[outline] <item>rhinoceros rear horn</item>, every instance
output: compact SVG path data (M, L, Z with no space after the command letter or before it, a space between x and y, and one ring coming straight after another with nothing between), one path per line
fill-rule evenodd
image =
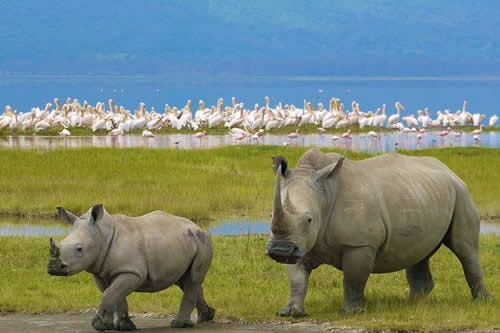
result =
M286 158L280 155L276 156L272 156L273 163L273 171L276 175L276 173L281 173L281 175L285 178L287 178L289 174L288 163ZM280 166L281 167L280 172L278 171Z

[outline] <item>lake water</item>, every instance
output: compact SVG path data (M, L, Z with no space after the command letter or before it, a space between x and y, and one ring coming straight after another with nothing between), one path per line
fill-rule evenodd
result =
M253 109L254 104L264 105L264 96L270 96L270 106L274 108L279 102L283 104L293 104L301 108L305 99L315 105L320 101L327 107L331 97L339 97L349 110L352 101L357 101L362 111L375 110L383 104L387 104L387 114L395 113L394 102L399 101L405 106L408 113L416 115L416 110L429 107L435 118L435 111L449 109L452 113L461 108L464 100L468 101L468 110L472 113L482 113L487 116L485 124L492 114L500 115L498 107L498 96L500 96L500 75L488 78L478 77L457 78L453 77L426 77L425 73L420 77L276 77L250 76L246 77L224 76L205 78L189 77L182 80L173 81L167 77L141 76L10 76L0 81L0 107L8 104L18 111L27 111L36 106L43 107L56 96L63 102L68 97L77 98L82 102L86 100L93 105L99 101L105 102L112 97L116 105L122 105L133 111L137 108L139 102L144 102L147 108L153 107L162 113L165 105L183 107L189 98L196 107L199 99L204 99L206 106L215 105L218 98L222 97L226 105L230 104L233 96L248 109Z
M0 237L14 236L31 237L39 237L41 236L54 237L66 236L69 230L69 225L57 224L43 225L43 222L33 223L14 223L6 221L0 221ZM270 234L270 223L265 221L231 220L225 220L206 228L211 235L222 236L229 236L257 234ZM500 234L500 224L496 223L481 223L481 228L480 230L482 234Z
M422 139L418 139L416 133L379 133L378 138L369 137L365 134L354 134L351 140L338 139L333 141L331 134L320 135L316 134L299 135L297 139L290 139L285 135L266 134L257 141L247 138L243 140L235 140L229 135L208 135L200 139L196 138L191 134L180 134L158 135L153 138L147 138L137 135L127 135L115 137L107 136L74 136L68 137L46 136L6 136L0 137L0 147L9 148L24 148L29 149L36 148L47 149L93 147L104 147L127 148L132 147L190 149L211 148L239 144L254 144L277 145L338 148L344 150L362 151L372 153L381 153L401 149L410 150L432 148L477 146L486 147L500 147L500 132L483 132L478 141L474 140L472 135L464 132L459 136L449 135L445 137L440 137L437 131L429 131L423 134Z

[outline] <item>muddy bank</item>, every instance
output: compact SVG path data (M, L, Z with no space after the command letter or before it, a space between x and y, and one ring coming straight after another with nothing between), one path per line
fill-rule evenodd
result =
M136 325L139 332L149 333L170 332L181 332L185 333L202 332L206 333L227 332L243 333L246 332L298 332L333 332L352 333L367 332L366 330L355 328L336 328L328 323L319 323L303 322L295 323L287 322L247 323L239 321L219 319L213 322L200 324L191 329L182 329L182 330L170 328L170 322L174 317L168 316L136 314L132 318ZM94 315L93 311L86 313L62 313L40 314L8 313L0 313L0 332L30 332L50 333L66 332L93 333L97 332L91 327L91 321Z
M289 322L269 322L247 323L240 321L219 319L213 322L200 324L191 329L182 329L183 333L203 332L207 333L226 332L243 333L248 332L265 333L269 332L282 333L298 333L309 332L313 333L328 332L342 333L393 332L419 332L412 329L395 331L390 329L368 330L363 328L345 327L335 327L333 323L316 323L304 321L295 323ZM42 314L4 313L0 312L0 332L23 332L50 333L67 332L92 333L97 332L92 328L90 323L94 315L93 310L85 313L46 313ZM179 332L179 329L170 328L170 321L174 318L170 316L164 316L153 314L135 314L132 318L137 327L137 331L146 333L173 332ZM464 330L452 330L448 329L442 332L499 333L500 328L483 330L470 329Z

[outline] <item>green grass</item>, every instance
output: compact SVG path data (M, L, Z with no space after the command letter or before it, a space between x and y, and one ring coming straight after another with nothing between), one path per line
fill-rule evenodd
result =
M491 329L500 327L500 278L500 235L481 236L480 247L480 257L485 273L485 281L488 288L497 298L492 302L473 302L466 284L460 264L454 255L444 247L430 260L436 286L430 296L418 302L407 301L408 288L403 271L389 274L371 275L366 289L367 305L366 313L357 315L342 314L338 310L342 301L342 273L328 266L322 266L311 274L309 288L305 306L309 316L303 320L333 322L337 326L363 327L369 329L452 330L463 329ZM284 266L276 263L264 255L267 237L246 235L237 237L212 236L214 248L214 259L204 285L206 299L217 311L216 318L239 319L248 321L267 320L282 320L274 315L288 300L288 283ZM1 239L2 254L0 258L0 311L41 312L83 311L97 307L100 295L90 274L84 273L65 278L49 276L46 272L46 261L48 257L48 238L33 238L6 237ZM179 305L181 293L175 286L168 290L153 294L135 293L128 297L131 313L143 313L175 314Z
M292 168L307 148L272 146L251 146L243 145L201 150L154 149L140 148L115 149L111 148L89 148L46 150L0 149L0 216L41 217L55 217L55 206L62 206L76 213L84 213L92 204L103 203L109 212L136 215L159 209L190 218L197 222L212 221L222 217L268 217L272 207L273 178L271 156L279 154L286 156ZM433 156L441 160L462 178L469 187L482 216L500 216L500 185L500 149L484 148L452 148L416 151L403 151L404 154ZM370 154L347 151L339 151L350 159L368 158ZM322 149L326 152L334 149Z

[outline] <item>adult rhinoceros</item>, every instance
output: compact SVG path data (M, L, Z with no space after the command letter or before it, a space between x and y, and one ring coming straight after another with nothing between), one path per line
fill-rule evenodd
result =
M442 163L436 159L428 157L412 157L391 153L359 161L351 161L336 153L326 154L312 148L301 157L294 170L289 169L287 160L281 156L273 157L273 169L276 175L271 229L272 233L267 245L267 255L278 262L287 264L290 293L289 302L277 315L298 317L305 315L304 302L311 271L322 264L332 265L343 272L344 302L341 309L350 312L362 311L365 285L371 273L384 273L406 269L406 277L410 287L410 298L420 295L426 295L434 288L428 260L443 243L460 259L473 299L479 299L491 297L483 282L483 275L478 256L479 216L465 183Z
M57 207L59 218L72 224L69 235L57 244L50 238L50 255L48 265L48 273L52 275L71 275L84 271L92 273L97 286L103 292L98 311L91 324L97 330L135 330L135 324L130 320L126 298L132 291L145 292L154 292L163 290L176 283L183 291L183 295L180 307L175 319L172 323L172 327L192 327L190 316L195 306L198 312L198 322L212 320L216 311L207 304L203 296L202 283L212 261L212 249L210 240L206 233L190 220L160 211L155 211L139 217L130 217L123 215L110 215L100 204L94 206L80 218L61 207Z

